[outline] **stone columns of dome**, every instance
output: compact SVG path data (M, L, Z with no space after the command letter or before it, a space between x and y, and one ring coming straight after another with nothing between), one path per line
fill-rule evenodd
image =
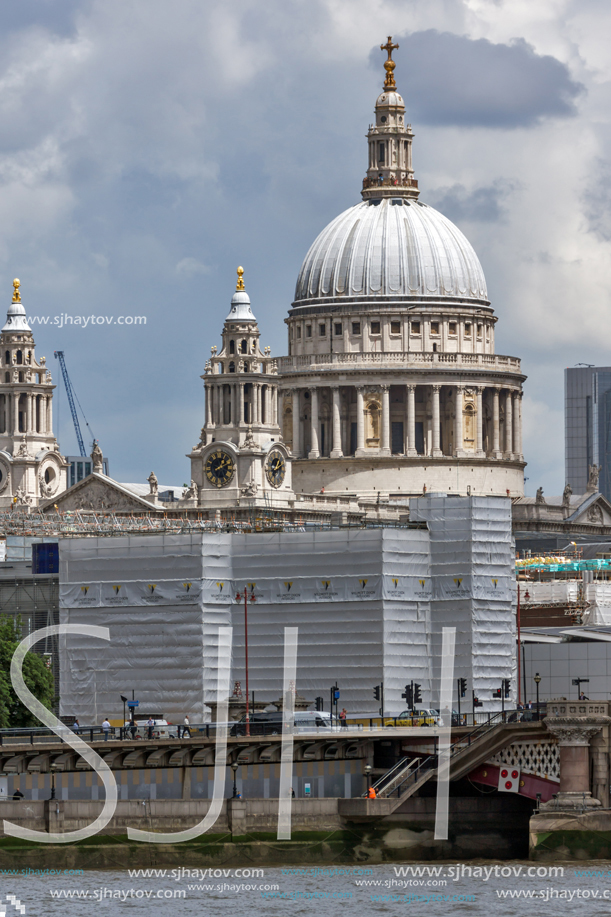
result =
M32 395L28 393L26 396L26 432L32 432Z
M316 388L311 388L310 391L311 413L311 435L310 439L311 447L307 457L311 459L320 457L319 446L319 442L318 429L319 425L318 408L318 393Z
M365 454L364 432L364 387L359 386L356 388L357 396L357 409L356 413L357 425L357 439L356 456L361 456Z
M440 385L432 385L432 456L437 457L442 455L440 447Z
M493 391L493 444L492 449L494 458L501 458L502 456L500 450L500 422L499 399L500 390L496 386Z
M299 457L301 454L301 432L300 409L300 392L296 388L292 393L292 419L293 435L292 452L295 457Z
M417 456L415 438L415 418L416 414L415 409L415 384L409 384L406 386L407 392L407 433L406 454L409 456Z
M480 456L484 456L483 445L483 386L478 386L476 390L477 394L476 438L476 454Z
M242 425L245 421L245 383L241 382L239 384L239 411L237 421L238 425Z
M260 425L263 421L263 387L261 383L256 383L256 396L257 418L256 422Z
M513 423L512 400L513 393L509 390L506 392L505 405L505 451L508 458L512 458L514 449L513 448Z
M390 444L390 401L389 397L390 389L389 385L381 385L382 401L382 432L381 455L391 455Z
M46 433L46 398L43 396L38 396L39 400L38 409L38 431L41 433Z
M343 456L341 435L340 395L340 390L338 385L332 388L332 403L333 425L333 447L329 457L333 458L338 458Z
M454 434L455 446L454 452L456 457L464 455L463 440L463 386L456 386L455 393L455 430Z
M515 392L514 395L513 418L514 426L514 452L518 460L522 460L522 425L521 410L522 392Z

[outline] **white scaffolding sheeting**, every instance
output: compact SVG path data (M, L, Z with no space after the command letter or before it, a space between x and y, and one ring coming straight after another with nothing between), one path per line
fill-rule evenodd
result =
M436 691L439 681L442 627L456 627L456 651L455 678L464 677L478 698L485 701L487 710L500 709L501 701L490 700L492 692L499 687L503 678L511 678L511 696L506 705L516 700L515 623L516 595L514 570L514 546L511 527L511 502L508 498L490 497L472 497L468 499L433 494L410 501L410 519L428 522L431 544L431 574L433 582L433 596L431 602L431 660Z
M502 678L513 678L515 603L510 501L503 498L450 498L431 496L412 501L412 516L428 523L430 528L343 529L296 532L124 536L61 540L60 545L60 621L109 626L111 643L75 636L60 642L60 713L95 722L122 709L118 697L134 691L142 712L158 712L175 722L187 712L193 721L204 721L215 698L218 625L234 626L232 678L245 686L243 602L235 597L246 588L249 594L249 686L257 700L278 700L282 689L284 627L298 627L297 690L310 701L321 695L328 710L330 686L338 682L341 705L353 712L377 713L372 687L384 682L386 714L399 714L405 707L403 688L411 680L422 684L423 706L436 706L442 626L457 627L456 677L465 676L487 702Z

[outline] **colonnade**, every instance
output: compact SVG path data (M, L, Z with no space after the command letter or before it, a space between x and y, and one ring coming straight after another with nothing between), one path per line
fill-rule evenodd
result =
M268 382L224 381L205 385L206 403L206 428L210 427L246 424L259 425L278 425L278 386Z
M14 391L9 393L0 394L0 433L15 435L22 433L37 433L44 434L52 432L52 394L45 395L29 392Z
M334 459L347 455L380 455L403 454L409 456L486 456L502 459L522 459L521 389L498 386L408 383L403 385L333 386L314 386L306 389L292 388L284 391L285 422L283 432L285 441L291 438L293 455L315 459L322 454ZM285 424L289 411L292 431Z

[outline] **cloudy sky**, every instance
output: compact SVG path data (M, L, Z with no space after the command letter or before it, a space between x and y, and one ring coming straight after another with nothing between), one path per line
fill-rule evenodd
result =
M423 198L457 223L473 243L483 265L497 316L497 352L521 356L527 377L524 411L527 492L560 493L564 484L563 369L580 362L609 365L611 197L609 102L611 7L601 0L235 0L231 3L200 0L5 0L0 8L0 289L9 305L12 277L20 276L27 313L42 316L146 316L146 326L34 326L38 355L45 354L59 379L52 351L63 348L78 397L118 480L142 482L153 468L163 483L187 482L190 470L184 455L197 440L203 417L202 370L227 313L237 265L242 264L263 341L276 354L286 353L284 321L301 262L314 237L335 215L357 202L366 163L366 132L383 76L380 43L391 33L399 43L396 76L415 132L414 163ZM59 396L59 435L62 452L77 451L64 391Z

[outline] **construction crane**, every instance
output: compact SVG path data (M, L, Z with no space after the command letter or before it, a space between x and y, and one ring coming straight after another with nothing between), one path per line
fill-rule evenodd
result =
M69 404L76 435L81 456L84 457L87 455L84 444L75 404L74 395L71 383L65 363L63 351L55 351L54 355L59 361Z

